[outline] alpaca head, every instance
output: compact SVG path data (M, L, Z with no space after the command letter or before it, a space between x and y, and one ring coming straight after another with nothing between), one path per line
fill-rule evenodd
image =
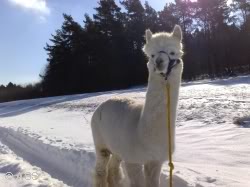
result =
M155 73L162 74L166 75L168 72L168 68L169 64L171 67L171 62L175 60L179 62L179 60L182 56L183 55L182 46L182 32L180 26L176 25L172 33L168 33L164 32L153 34L150 30L146 30L146 44L145 44L143 49L144 53L148 56L149 60L148 64L149 73Z

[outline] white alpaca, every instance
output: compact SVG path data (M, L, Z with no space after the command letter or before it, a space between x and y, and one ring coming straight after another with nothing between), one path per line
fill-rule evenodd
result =
M91 123L96 153L96 163L94 179L94 187L118 187L121 178L120 169L120 164L123 159L125 166L131 183L131 187L138 187L146 185L148 187L159 187L159 179L162 165L164 161L168 160L168 131L166 123L167 117L166 106L167 102L166 93L166 84L169 83L171 88L170 92L171 104L172 146L174 150L176 112L183 65L181 58L183 54L182 49L182 32L179 26L176 25L172 33L157 33L152 35L150 30L146 30L146 43L143 50L150 60L147 64L149 72L148 86L147 90L145 104L132 99L117 97L110 99L100 105L96 110L93 115Z

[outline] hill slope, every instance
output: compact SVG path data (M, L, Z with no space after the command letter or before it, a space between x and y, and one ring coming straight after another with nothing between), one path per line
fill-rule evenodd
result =
M91 172L94 165L95 157L89 121L94 110L100 103L115 95L123 95L143 100L145 96L145 88L136 88L136 89L88 94L55 97L5 103L0 104L0 187L11 186L51 186L55 187L64 186L87 187L91 186ZM175 187L250 187L250 180L250 91L250 76L245 76L224 80L206 81L187 83L183 84L180 92L179 111L177 122L177 133L176 138L177 148L174 156L175 168ZM166 164L163 169L161 179L161 186L167 186L167 174L168 168ZM128 185L127 178L123 184ZM7 177L4 175L11 171Z

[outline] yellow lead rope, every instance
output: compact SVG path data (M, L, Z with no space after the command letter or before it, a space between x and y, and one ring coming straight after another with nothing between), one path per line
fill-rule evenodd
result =
M173 175L174 165L172 159L172 144L171 127L171 119L170 117L171 113L170 109L171 105L170 100L170 86L168 83L166 87L167 93L167 123L168 133L169 143L168 141L169 145L169 162L168 164L170 168L169 175L169 187L172 187L173 185Z

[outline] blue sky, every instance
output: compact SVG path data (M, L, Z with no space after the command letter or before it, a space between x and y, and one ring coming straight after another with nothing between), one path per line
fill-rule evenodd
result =
M20 84L33 83L39 81L39 73L41 73L47 62L46 61L47 56L45 51L43 48L50 37L61 25L63 20L62 17L62 13L71 14L76 21L81 22L85 13L93 14L94 12L93 8L97 6L97 0L0 0L0 24L1 22L0 31L0 83L5 85L10 82ZM157 10L162 10L165 4L171 0L148 0L150 5ZM141 0L143 4L146 0ZM119 0L115 1L119 3Z

